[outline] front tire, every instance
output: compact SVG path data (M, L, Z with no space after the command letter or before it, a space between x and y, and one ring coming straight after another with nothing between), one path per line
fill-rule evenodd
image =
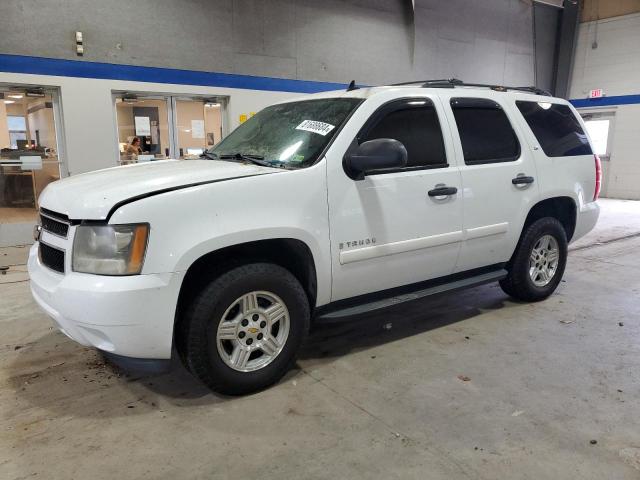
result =
M561 280L565 269L567 258L567 243L566 233L562 225L556 218L546 217L536 221L527 227L523 233L514 254L507 267L508 273L507 277L500 281L500 285L505 293L519 300L531 302L545 299L554 292Z
M278 381L294 364L297 351L309 328L310 311L306 294L297 279L287 270L275 264L263 263L254 263L237 267L215 278L196 296L181 322L182 326L178 343L180 352L187 367L192 373L213 390L223 394L238 395L260 390Z

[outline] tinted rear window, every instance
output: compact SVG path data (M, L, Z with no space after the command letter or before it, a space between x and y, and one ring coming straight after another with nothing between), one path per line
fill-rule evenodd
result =
M573 156L593 154L587 138L579 122L569 107L565 105L555 104L546 102L516 101L517 106L531 129L544 152L549 157Z
M498 103L487 99L471 98L453 98L450 102L459 132L464 155L465 164L475 164L514 161L520 156L520 147L515 133L505 113Z

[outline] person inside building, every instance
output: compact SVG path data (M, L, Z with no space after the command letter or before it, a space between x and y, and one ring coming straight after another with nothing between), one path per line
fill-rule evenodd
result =
M125 154L130 156L132 159L138 157L136 156L142 153L141 143L139 137L138 138L137 136L132 139L130 144L128 145L127 146L125 150Z

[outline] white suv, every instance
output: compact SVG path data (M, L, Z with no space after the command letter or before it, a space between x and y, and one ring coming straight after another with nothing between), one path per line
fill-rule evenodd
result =
M265 108L197 160L152 162L78 175L50 184L40 197L41 219L29 260L32 292L36 300L70 339L115 355L143 359L170 359L174 346L190 371L213 389L228 394L246 393L274 383L288 370L312 320L351 316L452 289L498 281L506 293L520 300L539 301L550 295L561 281L567 258L567 244L593 229L599 215L600 161L592 152L582 121L568 102L531 89L469 85L450 80L322 93Z

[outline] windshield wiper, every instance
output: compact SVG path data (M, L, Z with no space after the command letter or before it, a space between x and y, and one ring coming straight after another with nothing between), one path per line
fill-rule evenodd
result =
M269 167L273 167L272 163L268 161L264 160L264 156L257 155L238 153L233 154L229 154L221 155L218 157L223 160L247 161L257 165Z
M218 155L217 154L206 151L205 151L201 153L199 157L202 158L206 158L214 160L218 159Z

